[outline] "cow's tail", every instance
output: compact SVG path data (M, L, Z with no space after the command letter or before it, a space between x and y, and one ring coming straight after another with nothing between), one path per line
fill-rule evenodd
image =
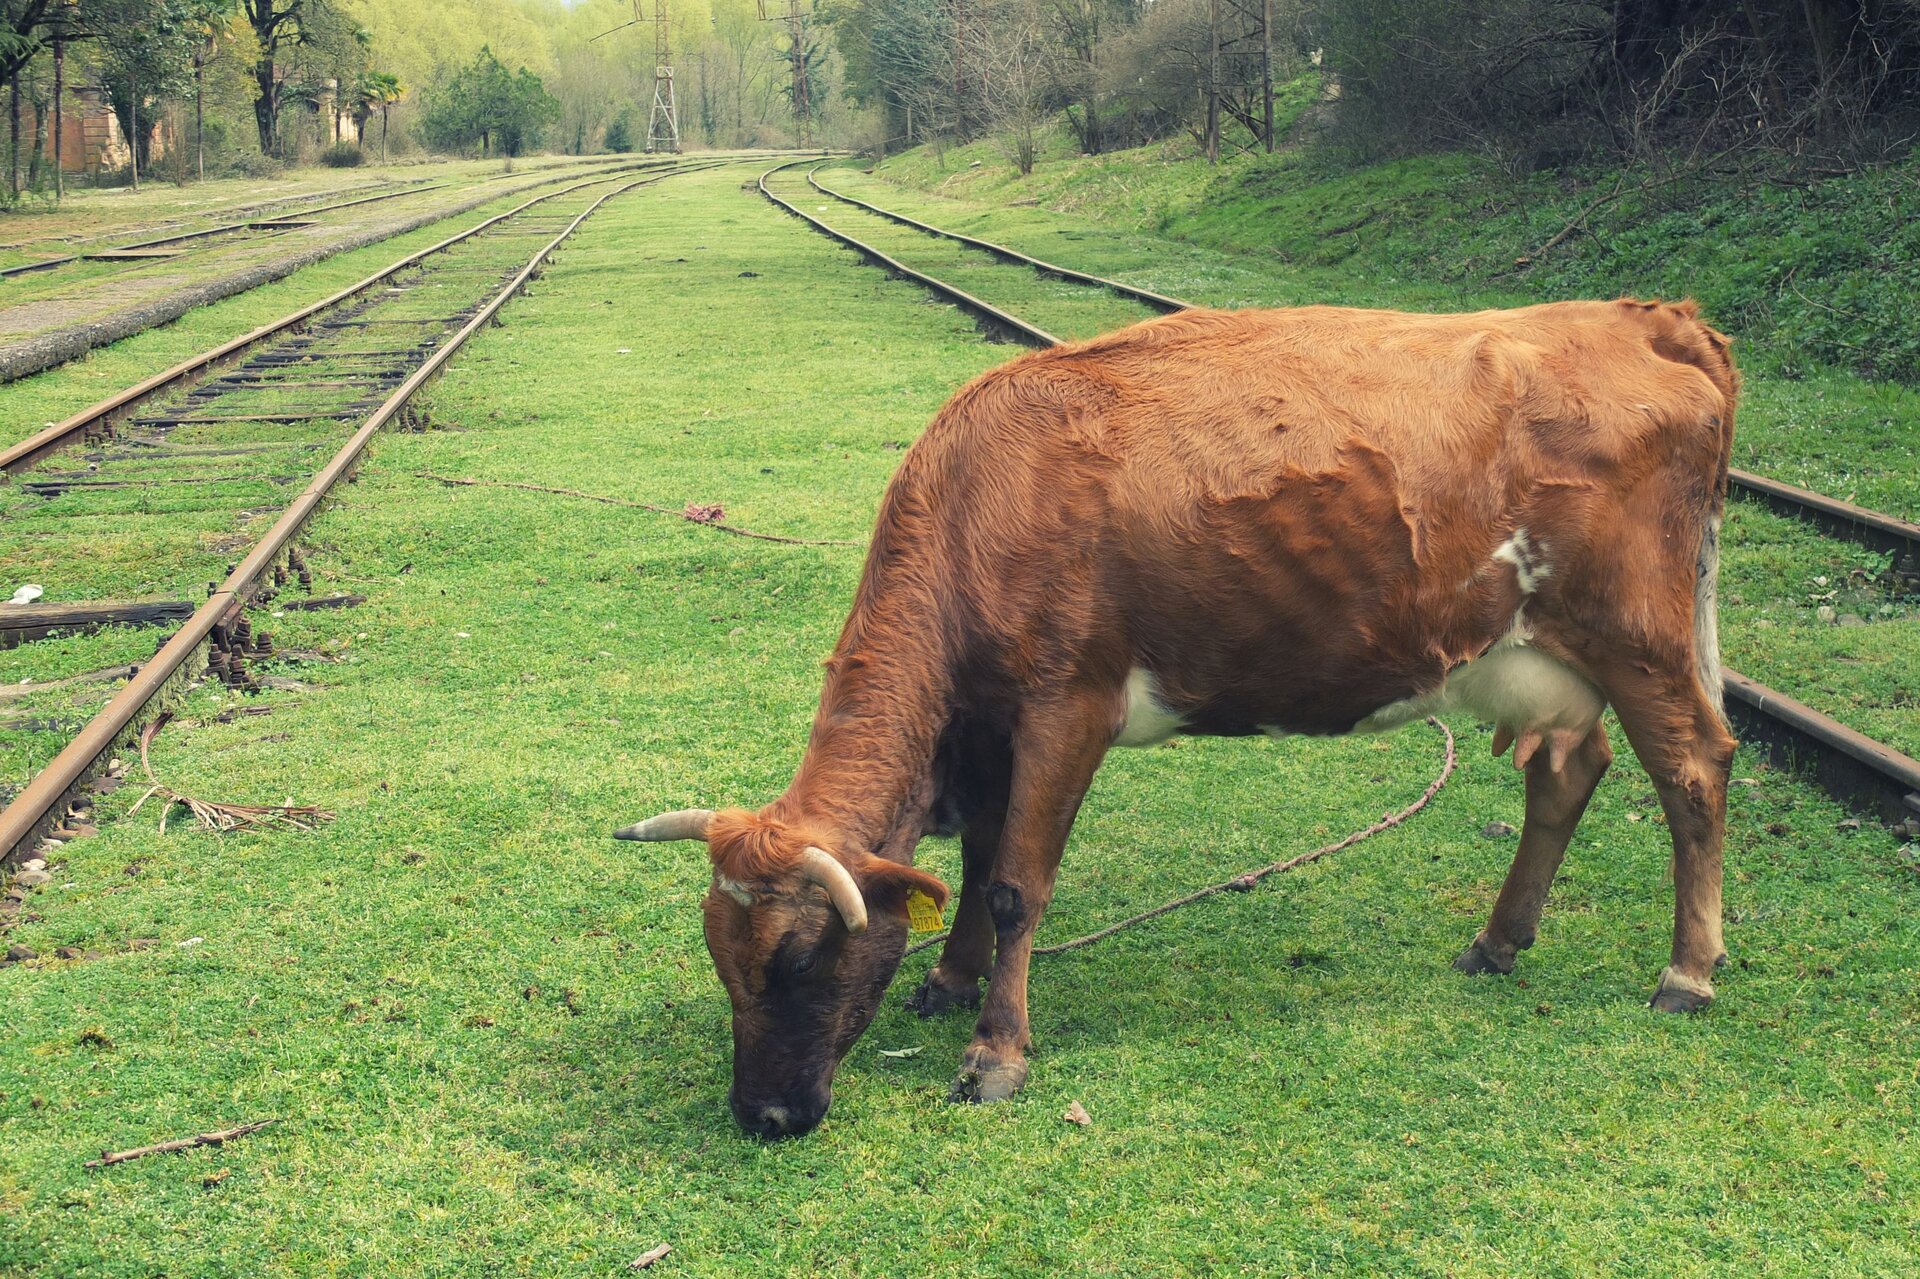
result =
M1652 328L1654 354L1699 369L1719 394L1718 410L1699 423L1705 430L1692 441L1693 463L1704 471L1690 513L1699 519L1700 538L1695 559L1694 608L1694 647L1696 674L1701 690L1721 719L1725 720L1723 675L1719 651L1717 606L1720 542L1741 377L1730 356L1730 340L1700 318L1698 306L1689 299L1675 303L1643 302L1623 298L1622 305L1642 315Z
M1694 612L1694 646L1697 676L1702 690L1721 719L1725 719L1723 678L1720 658L1717 619L1717 584L1720 554L1719 543L1723 512L1715 509L1703 524L1696 564Z
M1703 692L1721 720L1725 722L1724 687L1718 640L1718 582L1721 532L1726 503L1737 404L1741 379L1730 355L1730 340L1699 318L1697 307L1690 300L1673 307L1680 320L1676 345L1686 353L1682 357L1705 372L1722 398L1721 411L1709 420L1713 438L1704 442L1715 453L1695 564L1694 640L1696 673Z

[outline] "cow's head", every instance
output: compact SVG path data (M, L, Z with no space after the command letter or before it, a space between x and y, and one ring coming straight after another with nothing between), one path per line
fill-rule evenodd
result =
M706 943L731 1003L735 1063L729 1104L739 1125L766 1138L806 1133L820 1122L830 1105L832 1078L841 1059L870 1022L903 956L908 893L919 889L944 907L947 888L931 874L857 850L835 849L823 836L742 810L690 810L665 814L616 831L616 838L650 841L706 839L714 877L703 903Z

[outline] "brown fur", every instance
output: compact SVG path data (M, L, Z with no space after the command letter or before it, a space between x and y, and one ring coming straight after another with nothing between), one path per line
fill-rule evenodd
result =
M922 994L922 1007L971 998L991 964L992 984L958 1092L992 1100L1024 1079L1026 959L1080 795L1121 725L1128 670L1144 667L1191 733L1344 733L1385 705L1430 691L1505 633L1523 602L1536 647L1582 674L1612 703L1659 789L1675 834L1679 896L1669 1001L1699 1000L1719 951L1719 847L1730 742L1694 672L1695 562L1723 505L1738 380L1723 337L1699 321L1694 305L1625 301L1436 316L1318 307L1290 311L1186 312L1017 359L974 380L951 399L906 458L883 503L864 577L832 659L804 761L788 791L758 814L722 813L709 841L717 871L768 890L752 909L709 898L707 933L736 1014L736 1110L779 1112L771 1131L800 1131L819 1115L791 1120L793 1097L818 1099L899 962L902 902L914 843L935 825L958 824L967 833L967 876L952 940ZM1603 731L1595 744L1564 733L1536 756L1528 738L1529 832L1496 915L1474 947L1497 969L1530 940L1547 881L1609 755ZM868 935L852 938L792 878L797 851L811 841L837 854L884 905ZM811 981L801 1014L763 979L769 963L799 944L831 957L833 981ZM1550 569L1527 598L1515 570L1492 553L1523 527Z

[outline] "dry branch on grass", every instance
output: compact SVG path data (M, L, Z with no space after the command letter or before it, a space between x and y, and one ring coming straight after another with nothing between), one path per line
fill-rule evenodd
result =
M169 712L158 717L142 730L139 741L141 763L151 786L129 811L129 817L158 794L163 800L159 828L163 835L171 808L176 803L185 806L200 823L218 832L255 828L280 823L302 830L310 830L318 823L332 820L334 813L311 805L255 805L210 801L176 791L159 781L151 766L149 752L151 741L172 716Z
M169 1153L201 1146L217 1145L261 1130L278 1120L273 1118L238 1125L229 1129L198 1134L123 1151L103 1151L100 1158L87 1161L84 1166L88 1168L100 1168L158 1153Z

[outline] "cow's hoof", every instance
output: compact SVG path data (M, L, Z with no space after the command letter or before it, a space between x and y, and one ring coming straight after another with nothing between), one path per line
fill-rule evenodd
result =
M1515 966L1514 952L1507 951L1503 954L1500 949L1490 944L1482 933L1453 962L1453 967L1459 972L1471 975L1504 975L1511 974Z
M905 1000L905 1007L923 1018L932 1018L956 1008L977 1008L981 1001L980 982L976 979L959 986L950 987L939 980L937 968L929 972L917 990Z
M991 1057L970 1048L963 1058L962 1068L949 1094L949 1102L975 1104L1001 1102L1010 1099L1025 1084L1028 1074L1028 1064L1024 1056L1016 1055L1010 1059Z
M1658 1011L1673 1013L1690 1013L1704 1011L1714 999L1714 990L1710 983L1686 977L1670 967L1663 971L1657 989L1650 1002L1650 1007Z

